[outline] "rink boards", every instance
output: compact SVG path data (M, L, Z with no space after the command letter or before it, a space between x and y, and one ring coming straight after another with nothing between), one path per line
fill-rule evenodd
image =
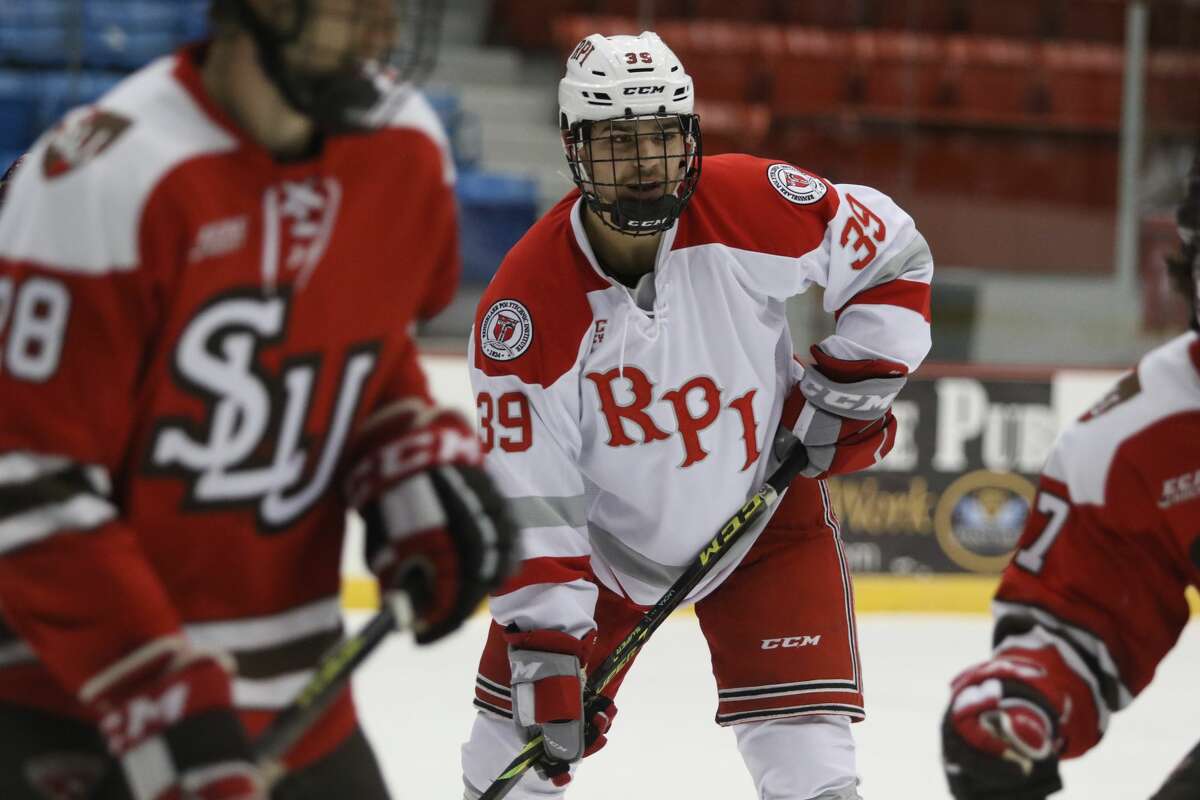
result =
M997 578L1016 541L1042 464L1058 430L1093 405L1119 377L1122 371L1031 368L986 368L928 364L913 378L895 406L902 432L894 450L878 468L829 483L855 579L856 606L859 611L986 613ZM425 354L422 359L434 398L473 419L475 410L463 357ZM344 600L349 608L372 608L377 602L377 590L361 562L359 530L353 525L345 556ZM1193 611L1200 614L1200 600L1191 593Z

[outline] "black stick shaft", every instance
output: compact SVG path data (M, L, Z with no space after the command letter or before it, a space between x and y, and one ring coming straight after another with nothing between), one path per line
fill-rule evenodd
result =
M682 602L694 587L711 572L736 541L775 505L783 491L807 464L807 455L800 443L794 443L792 451L758 491L725 523L692 563L651 609L642 618L630 633L590 675L585 691L585 720L595 713L603 702L600 695L603 690L643 646L649 637ZM543 755L542 738L540 734L529 741L482 795L479 800L498 800L506 796L521 778Z
M360 631L344 639L324 655L319 661L314 675L288 707L282 710L254 742L255 753L260 762L277 762L318 719L345 685L355 669L397 626L396 617L385 597L382 607Z

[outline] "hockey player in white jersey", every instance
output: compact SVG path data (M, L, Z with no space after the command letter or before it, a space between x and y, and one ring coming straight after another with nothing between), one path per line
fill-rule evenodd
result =
M570 778L570 765L601 747L615 708L581 720L581 680L624 636L767 474L776 430L789 427L808 450L809 465L764 527L744 539L689 596L709 645L718 688L716 722L731 727L761 798L858 798L852 722L865 716L850 581L823 478L871 466L891 449L897 428L890 404L928 351L931 254L912 219L883 194L865 186L837 185L788 163L732 154L704 158L691 77L660 37L648 31L637 36L588 36L572 52L559 91L564 148L576 187L511 250L479 305L469 359L487 462L522 527L526 552L521 570L491 599L492 624L476 684L477 719L462 755L467 798L480 796L533 733L543 733L549 762L526 774L509 797L556 797ZM837 318L836 332L811 349L812 364L803 368L794 358L784 301L815 284L825 287L824 307ZM605 689L613 697L621 675Z

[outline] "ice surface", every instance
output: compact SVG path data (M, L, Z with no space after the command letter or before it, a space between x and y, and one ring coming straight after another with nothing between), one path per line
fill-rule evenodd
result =
M756 793L738 755L732 732L712 723L716 700L706 647L693 617L684 614L666 622L641 653L618 698L619 713L608 746L585 763L567 795L573 800L753 799ZM867 800L920 800L949 797L940 771L938 729L950 678L964 666L982 659L989 649L990 621L982 616L862 615L859 624L869 718L856 726L863 797ZM459 800L462 794L458 751L473 718L473 684L487 620L478 616L450 640L428 648L419 648L396 636L367 662L356 682L359 707L397 800ZM1200 735L1200 625L1192 623L1161 668L1153 684L1130 708L1113 718L1108 737L1086 757L1063 766L1066 789L1055 798L1099 800L1145 800Z

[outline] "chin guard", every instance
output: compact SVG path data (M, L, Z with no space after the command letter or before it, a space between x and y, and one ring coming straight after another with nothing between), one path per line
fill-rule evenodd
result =
M239 24L253 37L264 72L293 109L314 121L324 132L341 133L372 130L386 124L399 110L415 86L427 77L436 60L442 8L441 0L293 0L272 5L272 19L255 10L250 0L228 0ZM350 30L346 39L335 46L321 40L335 30Z
M628 115L609 120L576 122L563 128L564 147L573 179L588 206L608 226L628 235L652 235L671 228L692 196L699 180L702 160L702 141L698 116L694 114Z

